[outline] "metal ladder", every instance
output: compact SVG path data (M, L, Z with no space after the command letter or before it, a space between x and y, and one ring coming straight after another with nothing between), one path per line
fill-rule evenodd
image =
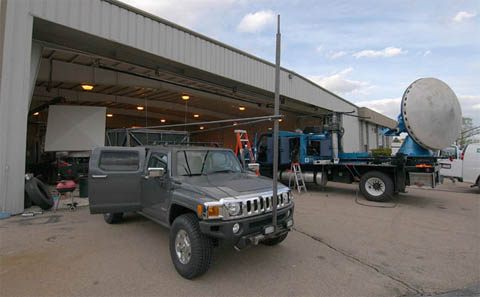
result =
M292 188L292 179L295 183L294 184L294 188L297 188L299 194L300 192L301 194L302 187L305 192L307 192L307 189L304 180L300 165L299 163L292 163L291 166L291 170L290 168L291 173L289 179L289 188Z
M236 142L235 154L240 158L241 162L245 169L247 167L249 163L255 163L255 161L253 151L249 140L248 135L246 130L234 130L236 136L237 144ZM245 158L245 150L248 150L248 154L249 158ZM259 175L259 173L257 170L256 174Z

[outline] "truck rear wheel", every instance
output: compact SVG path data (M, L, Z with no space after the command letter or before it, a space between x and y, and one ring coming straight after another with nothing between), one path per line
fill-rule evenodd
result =
M391 178L387 175L381 172L377 171L371 171L366 173L361 177L360 182L360 190L364 197L369 201L384 202L392 198L394 186Z
M123 217L123 213L105 213L104 215L104 219L106 223L111 224L115 224L119 223L122 219Z
M213 242L211 238L201 233L196 214L185 214L180 216L175 219L170 230L169 237L169 245L171 257L174 265L178 273L183 277L187 279L192 279L201 275L207 271L211 264L213 249Z

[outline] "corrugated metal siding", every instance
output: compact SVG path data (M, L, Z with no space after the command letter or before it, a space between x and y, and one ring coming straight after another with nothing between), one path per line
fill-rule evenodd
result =
M120 43L184 64L272 92L274 91L274 66L200 37L194 34L119 6L102 0L29 0L31 12L34 16L78 30ZM306 80L298 75L292 74L292 79L288 78L288 71L281 70L281 94L302 101L332 110L350 111L354 106L338 98Z
M20 1L16 2L3 0L0 14L0 37L2 46L0 56L0 145L0 212L15 214L23 212L24 206L24 184L27 119L32 85L30 85L31 55L32 43L31 39L33 19L27 12L29 3Z

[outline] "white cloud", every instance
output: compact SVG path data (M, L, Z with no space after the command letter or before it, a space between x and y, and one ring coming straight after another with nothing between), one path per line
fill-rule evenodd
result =
M244 16L238 25L237 30L241 32L253 33L261 31L268 26L275 24L275 15L273 11L269 10L263 10L255 13L250 13Z
M314 76L310 77L311 80L317 83L321 86L330 91L340 94L349 94L362 92L366 89L371 88L367 82L346 79L345 77L354 69L350 67L338 73L334 74L330 76Z
M361 107L367 107L373 110L395 119L396 119L398 115L400 112L400 104L401 98L387 98L383 99L379 99L366 101L355 102L355 104Z
M390 57L398 55L405 54L409 51L405 50L403 50L400 48L392 47L388 47L382 50L363 50L352 55L356 58L365 57L378 57L376 56L385 57Z
M463 117L469 117L473 119L474 124L479 125L480 123L480 95L457 95L458 98L460 103Z
M324 46L323 45L319 45L318 47L317 45L316 51L318 52L322 52L324 48Z
M423 56L426 56L431 54L431 52L432 51L428 50L424 52Z
M457 13L453 19L454 22L459 23L464 21L465 20L475 17L477 14L476 12L472 12L470 13L465 11L461 11Z
M390 98L371 100L367 100L363 101L355 102L358 106L371 108L376 111L396 119L396 118L400 112L400 106L401 98L400 97L396 98ZM474 124L480 124L480 104L480 96L463 95L459 95L458 98L461 106L462 112L463 117L469 117L473 119Z
M348 53L344 51L338 51L340 52L336 52L329 55L330 60L331 59L335 59L346 55Z

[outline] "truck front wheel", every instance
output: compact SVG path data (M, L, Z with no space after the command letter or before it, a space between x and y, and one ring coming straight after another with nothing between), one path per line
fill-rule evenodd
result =
M169 237L169 245L171 257L174 265L178 273L183 277L187 279L192 279L201 275L207 271L211 264L213 249L213 242L211 238L201 233L197 217L194 213L190 214L185 214L180 216L175 219L170 230Z
M123 213L105 213L104 215L104 219L106 223L111 224L115 224L119 223L122 219L123 217Z
M361 177L360 182L360 190L364 197L369 201L384 202L392 198L394 186L391 178L387 175L381 172L377 171L371 171L366 173Z

